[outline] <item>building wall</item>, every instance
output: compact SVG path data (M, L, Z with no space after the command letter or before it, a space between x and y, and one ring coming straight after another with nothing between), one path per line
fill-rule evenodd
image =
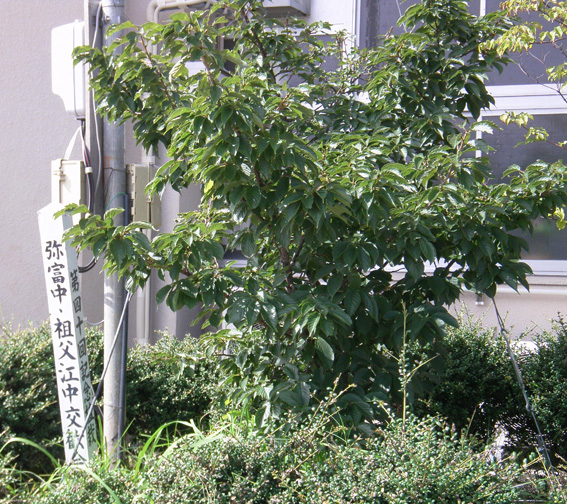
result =
M62 156L79 123L64 110L61 100L51 92L50 39L51 28L83 18L83 0L13 0L3 2L0 20L0 61L2 65L0 103L0 214L2 218L2 233L0 269L0 317L15 327L42 323L48 316L37 225L36 212L50 201L50 162ZM533 294L501 292L498 303L502 315L509 313L508 321L519 332L529 325L548 326L549 320L565 310L567 299L563 266L533 278ZM361 33L358 39L361 45L368 46L375 40L376 30L386 31L397 17L398 5L403 9L412 3L389 0L312 0L311 20L327 20L340 28ZM102 275L98 269L83 276L83 287L87 319L92 323L102 320ZM168 330L179 335L188 332L193 313L187 311L176 314L152 306L154 329ZM196 204L199 195L194 192L181 197L172 193L165 196L164 215L170 226L175 215L181 209L187 210ZM125 0L127 15L134 23L145 21L147 0ZM477 305L474 296L465 296L463 300L472 312L489 323L493 322L489 303ZM142 154L126 129L126 162L141 162ZM130 315L132 334L136 333L135 302ZM81 158L77 147L73 157Z
M0 59L2 71L0 75L0 209L2 231L0 269L0 314L5 321L13 321L15 326L29 322L38 323L48 318L47 303L42 268L36 212L50 201L50 164L52 159L62 157L69 141L78 126L77 122L64 111L61 100L51 92L51 63L50 40L52 27L82 18L82 2L69 0L31 1L14 0L2 2L0 18Z

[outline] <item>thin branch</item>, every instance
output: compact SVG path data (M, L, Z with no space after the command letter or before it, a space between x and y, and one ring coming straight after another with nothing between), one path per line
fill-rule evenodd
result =
M159 67L153 58L151 52L148 48L147 43L143 35L140 34L140 40L142 44L143 49L152 67L155 71L161 86L172 108L174 109L178 106L173 99L167 86L165 78Z
M290 266L291 267L293 267L297 261L297 260L302 249L304 245L305 241L305 236L304 234L301 238L300 242L296 251L291 261Z

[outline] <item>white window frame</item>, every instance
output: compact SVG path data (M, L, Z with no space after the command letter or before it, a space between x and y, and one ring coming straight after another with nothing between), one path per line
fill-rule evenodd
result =
M507 112L513 112L517 113L524 112L533 116L542 115L567 115L567 103L560 95L556 85L550 84L531 84L527 85L503 85L487 86L488 93L495 98L495 104L489 108L482 111L480 119L492 117L498 117ZM531 267L534 276L554 276L567 277L567 260L522 260Z

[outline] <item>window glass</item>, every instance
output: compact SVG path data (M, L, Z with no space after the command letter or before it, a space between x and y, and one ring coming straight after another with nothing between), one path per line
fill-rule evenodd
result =
M548 142L537 142L525 145L516 145L524 140L525 131L514 125L504 127L503 131L495 131L494 135L487 135L483 138L497 150L489 155L494 172L498 175L502 174L510 165L517 164L523 168L537 160L552 162L567 158L567 151L553 145ZM559 231L554 223L542 220L534 221L534 235L526 238L530 245L529 253L525 254L524 258L530 260L567 260L567 229ZM531 126L544 127L550 135L549 139L554 142L561 142L567 139L567 115L558 114L556 115L542 115L534 116Z
M565 57L562 51L567 47L564 42L556 42L555 46L548 42L540 44L535 44L528 53L512 54L510 55L517 64L509 64L505 69L501 75L495 72L489 75L490 84L506 85L516 84L534 84L547 82L546 68L550 66L555 66L565 62ZM554 25L545 21L536 13L521 13L522 19L528 22L535 22L540 23L545 30L551 29ZM501 0L486 0L486 13L494 12L500 10L500 6Z
M395 34L403 33L403 27L396 26L398 20L407 8L419 2L419 0L361 0L359 45L363 48L371 47L376 45L378 41L378 37L387 33L391 30Z
M404 27L397 27L397 22L403 13L411 6L422 0L361 0L360 25L360 47L366 48L375 46L378 40L379 35L383 35L391 31L392 33L397 34L403 33ZM470 11L477 15L480 13L480 0L470 0L469 5ZM497 0L494 4L497 6L501 0ZM490 2L494 0L486 0Z

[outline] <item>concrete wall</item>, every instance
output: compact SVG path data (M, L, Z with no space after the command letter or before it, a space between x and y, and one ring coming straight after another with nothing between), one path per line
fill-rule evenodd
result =
M533 276L529 279L530 285L530 292L522 288L517 292L506 286L500 286L495 301L496 306L504 322L505 328L512 336L530 340L537 334L552 329L554 320L558 320L561 315L567 313L567 290L565 277L543 276ZM471 293L465 293L461 298L460 302L453 307L453 312L459 317L476 319L486 326L500 328L497 318L494 303L485 296L479 297Z
M50 164L52 159L63 157L66 147L78 124L63 108L61 100L51 92L51 59L50 40L52 27L82 18L83 7L81 1L61 0L13 0L2 2L0 18L0 59L2 71L0 76L0 211L2 230L0 269L0 310L4 320L13 321L15 326L31 322L38 323L46 319L48 312L42 268L36 212L50 201Z
M51 93L50 36L53 27L83 18L83 0L2 0L2 13L0 17L0 61L3 70L0 74L0 214L2 218L2 232L0 270L0 317L7 322L13 322L14 327L42 323L48 316L37 225L36 212L50 201L50 161L62 156L79 123L64 110L61 100ZM503 315L509 313L507 321L519 331L532 324L547 328L550 319L566 309L567 297L564 287L567 283L562 275L534 277L534 294L503 293L499 298L499 308ZM377 0L359 0L362 10L357 13L357 4L350 0L312 0L312 20L323 19L352 32L360 24L363 36L371 37L371 33L366 31L370 22L380 22ZM82 277L87 319L92 323L102 320L102 275L98 269ZM167 329L179 335L187 333L193 314L189 312L174 314L152 306L155 329ZM198 195L193 192L181 197L173 193L166 195L163 214L170 226L178 210L188 210L197 203ZM145 21L147 0L126 0L127 15L135 24ZM465 296L470 311L492 324L493 320L488 304L477 306L474 297ZM141 153L126 130L126 162L141 162ZM135 335L135 303L131 311L131 329ZM77 148L73 157L81 158Z

